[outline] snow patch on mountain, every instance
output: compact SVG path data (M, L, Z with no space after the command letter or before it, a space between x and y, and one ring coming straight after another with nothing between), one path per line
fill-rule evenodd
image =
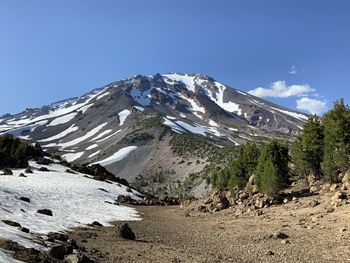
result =
M137 146L128 146L119 150L111 156L107 158L94 163L95 164L99 164L103 166L106 166L118 161L119 161L125 158L132 152L137 149Z
M85 134L86 135L77 138L71 141L63 143L58 144L56 145L62 148L62 149L76 145L88 139L93 136L101 130L104 126L108 124L106 121L105 123L101 124Z
M72 113L59 117L51 121L47 126L54 126L66 123L72 120L77 114L77 112L72 112Z
M84 155L84 152L80 152L76 153L68 153L61 156L68 162L72 162Z
M67 129L58 134L48 138L44 139L38 140L38 142L49 142L51 141L60 139L68 135L69 134L74 132L78 130L80 128L76 127L74 124L72 125Z
M90 150L94 149L98 147L98 144L93 144L89 146L84 150Z
M184 83L189 90L193 92L195 92L195 82L194 77L190 76L186 74L182 75L175 73L171 74L167 74L161 75L166 78L163 80L169 84L173 84L175 83L171 83L174 81ZM169 83L169 80L171 80L172 82Z
M122 126L124 123L126 119L131 113L131 111L126 109L118 113L120 123L119 126Z

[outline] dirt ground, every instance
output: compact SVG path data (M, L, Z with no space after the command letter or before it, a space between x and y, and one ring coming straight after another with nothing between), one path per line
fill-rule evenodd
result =
M143 219L142 221L127 222L138 237L136 241L125 240L119 237L113 227L106 227L90 229L80 229L73 232L69 235L86 248L87 255L98 262L163 262L292 262L350 262L350 205L346 202L335 208L330 202L328 197L315 197L301 198L279 206L261 209L262 215L254 211L238 215L236 208L230 208L221 212L210 214L187 209L182 209L178 206L158 207L136 207ZM281 231L289 237L284 239L271 237L277 231ZM315 206L309 203L315 199L321 203Z

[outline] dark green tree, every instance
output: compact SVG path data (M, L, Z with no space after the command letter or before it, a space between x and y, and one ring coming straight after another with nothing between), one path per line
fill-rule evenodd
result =
M309 117L308 122L304 125L303 130L297 137L292 146L291 150L291 154L295 168L296 173L301 176L305 177L311 174L315 175L316 177L320 177L321 173L321 163L323 159L324 137L324 129L320 119L317 115L313 115Z
M255 143L248 143L241 147L237 155L228 167L215 171L212 176L212 183L215 188L223 190L224 189L231 189L237 187L235 186L241 187L245 186L249 178L253 173L255 169L257 164L260 151L258 147Z
M288 184L289 176L288 159L289 161L288 150L287 145L276 140L272 140L274 141L265 144L261 152L258 163L255 173L257 185L260 192L270 196L274 195Z
M338 173L346 170L350 168L350 111L349 106L345 104L343 98L334 103L333 109L328 112L324 115L323 121L324 129L324 152L322 166L323 171L325 176L325 180L330 181L335 180Z

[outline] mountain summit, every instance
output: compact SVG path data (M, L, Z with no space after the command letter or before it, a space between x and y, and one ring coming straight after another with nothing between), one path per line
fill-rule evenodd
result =
M274 137L287 139L293 137L302 127L309 116L271 103L236 89L227 86L204 74L189 74L169 73L150 76L139 75L111 83L102 88L94 90L78 98L73 98L36 109L29 109L16 115L7 115L0 117L0 134L11 134L35 142L39 142L46 151L62 155L68 162L82 162L99 163L118 175L130 180L140 177L165 174L175 180L182 180L192 173L200 171L205 166L204 157L188 162L188 165L178 165L179 160L174 153L174 136L190 136L215 146L230 145L235 146L250 141L264 141Z

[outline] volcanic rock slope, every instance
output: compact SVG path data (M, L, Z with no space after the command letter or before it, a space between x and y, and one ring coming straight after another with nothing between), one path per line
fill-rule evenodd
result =
M69 162L81 162L99 163L119 176L131 180L139 176L153 177L166 174L164 181L184 180L189 174L201 171L207 162L204 157L187 160L185 164L179 164L179 157L173 152L172 141L173 136L189 136L193 138L200 138L212 145L219 147L226 145L236 146L249 141L266 141L273 137L291 139L301 128L309 116L271 103L220 83L207 75L199 74L184 74L170 73L161 75L147 76L135 76L109 84L77 98L70 99L39 108L26 110L18 114L0 116L0 134L8 133L35 142L39 142L46 151L61 155Z

